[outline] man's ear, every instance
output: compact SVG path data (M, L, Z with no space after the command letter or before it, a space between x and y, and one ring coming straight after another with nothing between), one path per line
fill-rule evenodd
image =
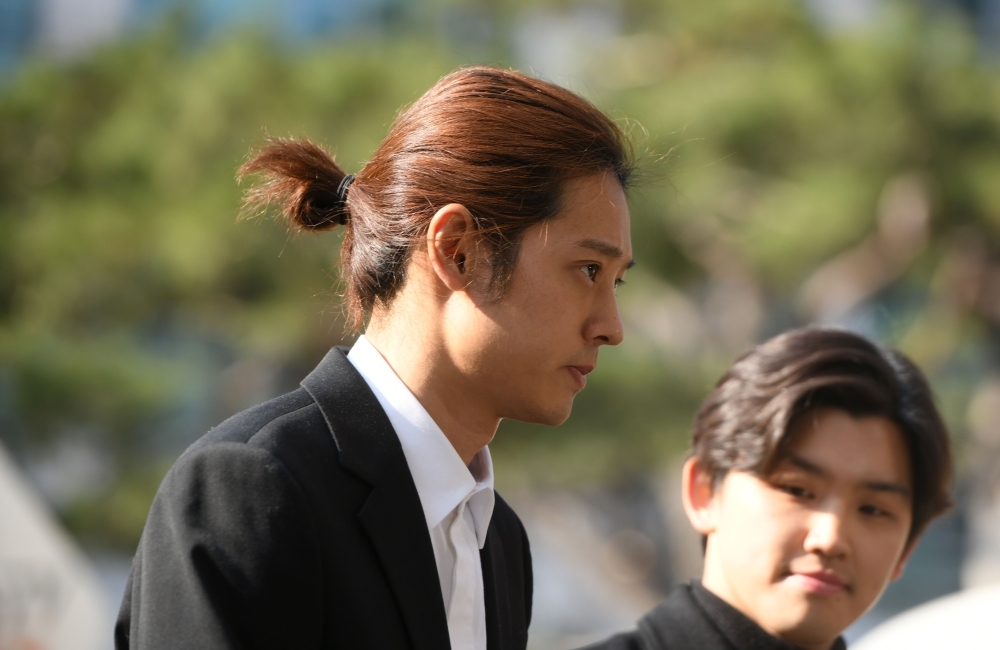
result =
M692 526L695 530L703 535L708 535L715 532L717 524L714 503L714 492L713 477L701 467L699 460L695 457L691 457L685 463L682 470L682 499L685 511Z
M444 285L453 291L462 291L470 285L475 264L478 239L472 215L466 207L460 204L451 203L436 211L429 224L426 239L428 258L435 273Z
M917 542L916 538L910 542L898 561L890 576L890 580L893 581L897 580L904 574L905 566L911 556Z

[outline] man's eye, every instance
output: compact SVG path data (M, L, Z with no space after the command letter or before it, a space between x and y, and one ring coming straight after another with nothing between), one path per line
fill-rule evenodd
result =
M811 493L806 489L796 485L785 484L783 485L778 485L779 489L797 498L807 498L811 496Z
M589 278L593 279L596 275L600 267L598 264L587 264L582 267L582 269Z
M883 509L873 505L864 505L859 508L860 512L867 515L881 517L886 517L891 516L891 513Z

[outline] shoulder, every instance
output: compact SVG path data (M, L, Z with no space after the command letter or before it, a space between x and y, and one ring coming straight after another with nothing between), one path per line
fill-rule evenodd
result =
M194 452L203 448L226 443L247 444L266 447L275 433L291 428L300 428L304 425L322 425L323 420L315 401L305 389L299 389L254 406L230 417L210 430L190 447L186 453Z
M582 648L579 650L648 650L648 648L642 644L638 634L634 632L629 632L616 635L603 641Z
M691 593L691 586L686 584L674 588L663 602L643 617L638 623L636 630L614 636L601 642L588 646L584 650L707 650L730 647L718 635L697 606Z
M228 504L253 503L265 509L266 504L286 511L292 502L314 503L316 493L328 493L346 478L340 468L337 445L323 412L312 395L302 387L294 391L259 404L234 415L210 430L190 446L171 467L159 489L152 514L166 503L182 508L187 504L214 502Z
M270 492L285 495L285 500L301 500L307 509L324 521L337 514L354 516L378 477L397 460L405 463L392 427L371 390L340 348L333 348L296 390L237 413L206 433L183 453L165 477L155 501L196 501L208 496L240 503L259 502L261 493Z
M340 469L335 442L320 410L308 392L299 389L236 414L206 433L183 453L166 474L153 501L140 544L145 560L187 557L193 549L205 549L211 556L211 564L220 567L244 567L232 570L233 575L252 574L247 565L259 568L299 559L319 557L324 515L329 520L332 506L326 502L341 503L343 495L353 496L355 480ZM266 556L278 562L261 562Z
M702 589L698 580L675 587L661 604L639 621L637 632L651 650L705 650L730 648L730 644L720 631L719 624L698 602L697 590Z
M245 444L274 451L288 445L295 446L318 444L325 447L333 442L330 418L359 410L372 405L357 402L371 402L381 415L381 409L364 380L347 359L347 349L336 347L331 349L315 369L305 378L297 389L237 413L212 429L189 448L188 453L223 443Z
M317 638L321 584L319 572L302 568L320 566L323 552L319 526L304 490L302 477L291 470L280 445L260 444L262 438L306 421L309 402L297 391L239 414L209 432L182 454L165 477L152 504L135 558L118 622L119 647L229 647L229 636L244 628L256 628L254 635L261 638L284 636L295 647L306 647L292 639ZM229 615L236 611L253 613L237 624Z
M164 478L150 513L152 519L164 509L180 510L173 515L189 514L182 519L189 519L196 506L209 521L221 521L235 515L246 520L251 510L238 507L239 503L253 503L255 512L288 512L290 504L301 501L300 477L295 476L293 457L308 454L323 445L323 437L330 438L314 401L304 390L299 389L234 415L205 434L182 453Z
M301 385L298 389L249 408L230 417L210 430L188 448L180 458L178 464L186 463L192 458L206 455L251 453L251 449L261 450L296 473L306 467L319 467L317 460L337 464L340 454L330 418L351 412L357 406L343 395L333 396L321 394L318 402L317 392ZM324 370L327 375L343 377L349 385L364 383L360 378L329 362L329 357L344 356L340 350L334 349L316 370Z

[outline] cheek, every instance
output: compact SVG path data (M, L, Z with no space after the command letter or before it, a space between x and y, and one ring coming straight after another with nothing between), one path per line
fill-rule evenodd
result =
M483 311L501 333L508 348L507 353L540 360L554 355L562 355L568 347L578 342L575 335L581 328L577 322L579 307L574 299L572 288L556 287L553 282L541 283L536 282L513 287L509 295L493 304L483 306Z
M456 364L462 372L471 377L478 377L493 389L502 387L505 391L525 383L542 368L552 364L546 362L547 356L552 354L551 345L539 337L530 323L511 305L498 304L491 309L474 309L462 315L461 327L454 328L455 335L450 338L449 347Z
M879 594L891 577L902 556L904 549L907 528L905 529L880 531L876 532L865 531L865 534L857 536L855 544L859 567L859 577L864 577L868 592Z
M720 520L722 524L719 529L726 541L726 553L734 573L752 573L756 580L769 579L780 573L800 545L800 524L796 512L764 493L760 488L745 485L744 489L734 490L725 504Z
M479 308L474 302L465 300L452 300L447 303L443 316L443 329L447 346L453 357L459 359L476 358L478 351L486 349L503 333L498 322L486 311Z

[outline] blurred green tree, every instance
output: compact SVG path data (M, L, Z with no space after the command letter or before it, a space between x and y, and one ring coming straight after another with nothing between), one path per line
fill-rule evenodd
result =
M606 43L580 48L578 86L631 123L651 179L633 193L633 240L639 264L620 296L630 335L621 349L602 353L603 369L579 401L568 425L547 436L554 453L533 456L538 465L589 476L614 474L663 462L665 455L683 448L692 412L714 378L747 346L790 327L815 322L850 326L906 351L930 373L954 431L963 436L968 398L996 362L996 326L1000 321L1000 254L997 237L1000 183L1000 78L961 15L926 11L912 3L886 3L870 22L842 30L820 23L796 0L634 2L625 3L624 33ZM508 425L524 441L544 439L532 427ZM585 464L560 459L578 458L589 443L596 449Z
M425 40L400 38L388 43L350 42L290 51L263 37L243 33L196 49L185 46L184 30L174 23L157 32L104 49L74 64L39 62L26 65L0 89L0 429L5 443L26 454L69 436L80 438L116 459L122 491L135 484L147 505L157 482L143 476L147 464L161 477L160 453L174 454L211 424L254 402L293 386L299 373L345 336L334 283L339 236L293 237L271 220L237 223L239 191L233 175L251 147L261 144L266 135L305 135L333 146L346 169L357 169L378 143L398 107L413 100L453 65ZM111 500L99 493L76 509L80 526L132 544L145 518L142 507L129 524L98 525Z

